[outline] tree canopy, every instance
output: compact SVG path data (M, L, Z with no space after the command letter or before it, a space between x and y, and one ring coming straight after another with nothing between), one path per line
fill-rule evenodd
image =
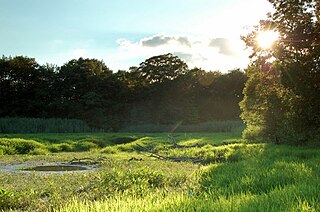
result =
M238 70L233 70L226 74L218 72L210 72L199 69L189 69L184 61L170 53L149 58L136 67L132 67L127 71L112 72L103 61L99 61L95 59L85 59L81 58L71 60L60 67L53 65L40 65L32 58L20 56L12 58L3 56L0 60L0 117L63 118L74 118L84 120L92 127L115 131L127 126L141 124L173 124L182 122L188 124L218 120L233 120L239 118L240 110L238 104L242 96L242 91L246 78L244 73Z
M241 117L247 124L247 128L244 135L249 138L253 138L264 137L276 142L286 142L303 144L309 141L315 141L319 138L320 132L320 16L320 2L316 0L269 0L275 9L274 12L269 14L267 20L262 20L253 32L243 38L248 47L252 49L252 60L251 64L246 71L248 78L244 91L244 98L241 104L242 113ZM270 49L261 48L256 41L257 36L260 31L272 30L279 33L279 38Z
M172 80L186 73L188 68L186 63L176 56L175 56L170 53L166 54L152 57L141 63L137 70L141 73L142 79L143 77L146 81L146 82L150 84L155 83L160 83L166 80Z

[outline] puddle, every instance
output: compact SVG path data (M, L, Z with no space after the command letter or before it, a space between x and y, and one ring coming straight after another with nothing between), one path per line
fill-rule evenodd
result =
M78 171L89 170L88 168L83 166L67 165L42 165L40 166L36 166L24 168L21 170L28 171L42 171L49 172L68 171Z
M58 164L46 164L48 165L40 164L13 164L15 165L0 166L0 172L22 173L41 173L45 174L54 173L65 173L78 172L82 172L91 171L96 169L96 167L92 166L78 165Z

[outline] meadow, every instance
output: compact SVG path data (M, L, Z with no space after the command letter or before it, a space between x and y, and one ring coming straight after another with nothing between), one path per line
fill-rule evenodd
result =
M278 145L261 142L251 142L241 139L241 131L237 130L230 132L202 133L165 133L94 133L0 134L0 210L5 211L165 211L320 211L320 150L313 146L296 146ZM31 166L38 164L56 164L67 163L76 159L90 160L86 165L95 167L87 171L46 172L10 170L4 171L3 167L25 164Z

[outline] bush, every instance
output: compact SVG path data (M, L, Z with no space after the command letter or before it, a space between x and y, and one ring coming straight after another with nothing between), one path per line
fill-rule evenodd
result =
M243 133L243 138L253 141L258 139L261 138L261 128L256 126L247 126L247 128L243 131L242 135Z
M50 153L48 149L40 148L36 148L32 150L29 152L29 154L34 155L46 155Z
M71 144L67 143L62 143L58 144L53 144L48 147L49 151L54 152L69 152L73 150L73 146Z
M17 153L16 149L12 146L1 146L0 144L0 155L12 155L17 154Z
M108 154L115 154L119 152L118 149L114 148L116 147L109 146L104 148L100 151L103 153Z
M110 142L104 139L98 138L100 139L94 138L86 138L78 141L81 142L90 142L95 144L101 148L105 147L106 145L110 144Z
M89 141L85 141L85 142L76 143L75 146L75 150L78 151L88 151L94 149L98 149L99 147L98 145Z
M37 148L45 148L45 146L44 145L33 140L28 140L17 138L0 138L0 147L4 153L5 154L27 154L31 151Z
M138 139L134 137L118 137L116 138L111 139L111 142L114 144L124 144L132 142Z

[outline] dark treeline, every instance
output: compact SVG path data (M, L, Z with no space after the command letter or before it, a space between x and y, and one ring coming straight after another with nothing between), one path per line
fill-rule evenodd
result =
M94 59L85 59L81 58L72 60L59 67L54 65L39 65L35 59L22 56L12 57L3 56L0 60L0 117L62 118L79 119L87 122L92 127L115 131L128 126L143 124L173 124L177 123L194 124L218 120L230 120L239 119L240 110L238 105L243 97L242 92L246 78L245 74L239 70L233 70L226 74L218 72L208 72L197 68L189 69L185 62L170 53L149 58L137 67L132 67L127 71L112 72L104 62Z

